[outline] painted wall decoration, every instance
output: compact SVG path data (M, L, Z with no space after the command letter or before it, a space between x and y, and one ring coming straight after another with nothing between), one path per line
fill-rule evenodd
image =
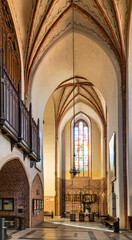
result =
M55 1L49 0L39 0L37 1L31 1L31 13L26 26L25 25L25 29L27 36L26 46L27 45L25 57L25 80L27 91L30 78L31 74L37 67L37 63L46 53L55 42L64 37L67 33L71 31L72 27L72 8L74 8L74 17L75 31L80 31L89 37L89 33L94 38L96 42L100 44L102 41L106 48L110 51L115 55L120 65L122 61L121 59L123 55L125 56L126 43L125 34L127 30L128 12L129 8L130 0L124 0L122 5L122 1L113 1L95 0L97 1L89 0L73 0L75 1L67 0L62 1L60 0ZM17 15L17 10L13 0L11 1L15 19L19 24L19 19ZM19 28L21 37L22 35L23 29L24 25ZM24 40L22 38L22 43Z
M73 202L72 201L77 202L81 202L84 203L82 202L94 203L95 202L97 198L96 199L96 194L65 194L65 201L69 201Z

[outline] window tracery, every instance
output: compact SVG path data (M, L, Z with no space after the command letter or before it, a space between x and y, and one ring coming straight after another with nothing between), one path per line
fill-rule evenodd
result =
M73 160L73 164L75 168L80 170L80 176L89 176L89 164L91 153L91 143L90 145L91 139L91 128L90 124L89 124L85 121L83 119L79 119L79 120L75 122L75 124L73 128L73 154L74 152Z

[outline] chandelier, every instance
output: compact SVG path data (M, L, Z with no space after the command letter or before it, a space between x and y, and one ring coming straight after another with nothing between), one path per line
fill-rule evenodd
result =
M76 79L75 78L75 44L74 40L75 36L74 31L75 33L74 24L74 6L72 1L72 27L73 31L72 34L73 32L72 38L72 42L73 58L73 142L74 144L75 135L74 137L75 133L74 129L75 125L75 87L74 89ZM80 170L75 168L75 153L74 151L73 158L73 168L71 168L69 172L70 172L70 173L73 177L80 173ZM75 152L75 147L74 150Z

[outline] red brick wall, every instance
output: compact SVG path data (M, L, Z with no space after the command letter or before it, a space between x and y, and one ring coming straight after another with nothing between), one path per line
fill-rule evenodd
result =
M100 215L106 215L107 213L107 187L106 180L105 178L98 180L94 180L90 178L86 177L75 177L75 178L67 180L58 178L57 181L57 186L56 205L56 215L61 215L64 211L71 212L72 206L72 202L70 201L65 201L65 194L96 194L97 196L96 202L94 203L89 204L91 209L91 212L99 212ZM53 211L55 214L55 197L51 196L45 196L44 199L44 211ZM80 208L79 209L80 202L74 202L74 208L77 214L79 212ZM82 210L83 212L83 204L81 204Z
M53 216L55 216L55 196L44 196L44 211L51 211L49 212L53 211Z
M70 201L65 201L65 194L97 194L97 199L95 203L93 203L89 204L91 209L91 212L99 212L100 215L106 215L107 213L107 189L106 180L105 178L100 180L94 180L90 178L84 177L75 177L75 178L67 180L62 180L58 179L59 185L58 183L58 187L60 184L60 189L58 189L58 191L57 195L59 199L57 202L59 203L60 207L60 215L65 211L71 212L72 206L72 202ZM79 209L80 202L74 202L74 206L73 207L77 213L79 212L80 208ZM83 204L81 203L82 211L83 209Z
M22 165L19 160L15 159L17 160L12 160L8 162L5 164L0 172L0 198L14 198L14 211L10 212L11 211L0 211L0 215L3 216L20 216L24 217L24 221L25 227L28 227L29 225L29 186L27 177L24 169ZM18 206L23 206L23 213L18 213Z
M43 199L43 188L41 180L39 176L39 174L37 174L34 179L32 184L31 197L32 204L31 205L32 209L31 222L32 227L44 221L44 212L43 210L39 210L41 211L37 214L39 215L34 216L33 211L33 199Z
M57 178L57 187L56 194L57 192L56 197L56 215L59 216L61 215L62 209L62 203L63 201L62 196L63 198L62 191L62 179L61 178Z

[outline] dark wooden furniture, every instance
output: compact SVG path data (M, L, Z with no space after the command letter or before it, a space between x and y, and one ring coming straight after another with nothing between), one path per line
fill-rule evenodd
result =
M0 218L4 218L5 220L5 226L7 227L11 227L16 228L17 223L16 225L16 219L18 219L18 228L16 229L21 230L25 229L24 225L24 221L25 217L21 216L0 216Z
M6 222L10 222L14 223L15 221L15 217L17 216L7 216L1 215L0 218L4 218Z
M113 227L114 227L114 232L119 233L119 218L113 217L109 215L107 217L101 220L102 225L103 223L108 226Z
M30 166L33 167L34 163L40 161L40 149L39 126L39 119L37 124L32 117L32 108L31 103L28 110L21 98L21 62L18 44L14 26L13 22L8 5L7 1L3 0L5 1L0 1L0 131L4 134L10 139L11 145L11 152L15 144L22 149L24 158L24 160L27 155L30 159Z
M24 221L25 217L20 216L16 216L17 219L19 219L19 224L17 230L24 230L25 229L24 225Z
M76 221L76 214L75 213L71 213L70 216L70 221Z
M0 52L0 126L1 132L7 136L10 140L11 144L11 151L12 151L15 144L20 148L23 150L24 158L24 160L27 155L32 161L36 162L40 161L40 148L39 127L39 118L37 124L35 122L33 118L32 117L32 106L30 103L29 110L27 108L21 99L21 93L20 84L19 82L18 89L16 89L11 79L3 65L3 47L1 47Z
M7 228L15 228L15 216L0 216L0 218L4 218L5 219L4 224L5 222L5 234L8 235L7 232Z
M94 222L94 213L90 213L88 214L89 218L89 222Z
M18 43L15 29L14 25L10 11L10 9L8 5L8 1L4 0L3 0L1 1L0 2L0 46L2 46L3 50L3 60L1 63L1 64L6 71L11 80L13 84L16 88L17 90L18 84L18 83L21 79L21 61Z
M44 211L44 216L51 216L49 217L53 218L53 211L49 212L51 211Z
M79 221L84 221L84 213L79 213Z
M15 226L15 221L13 220L5 220L4 223L5 221L5 225L8 229L8 226L10 228Z
M94 213L84 213L84 216L87 217L88 217L88 221L90 222L94 222Z

